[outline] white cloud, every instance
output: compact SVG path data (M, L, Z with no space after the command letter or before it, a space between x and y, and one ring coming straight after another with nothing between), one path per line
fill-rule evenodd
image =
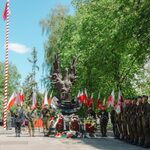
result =
M18 43L9 43L9 50L13 51L17 53L23 54L28 52L29 50L30 52L30 48L29 48L25 45Z

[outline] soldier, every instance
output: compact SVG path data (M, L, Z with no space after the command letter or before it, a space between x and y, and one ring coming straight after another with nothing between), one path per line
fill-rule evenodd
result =
M102 109L100 113L99 112L98 116L100 119L100 123L101 129L102 137L107 137L107 126L109 118L107 110L105 108L103 109Z
M143 103L142 114L142 122L144 133L144 147L149 147L150 145L150 104L148 102L148 96L146 96L144 95L142 99L143 99Z
M28 106L26 116L27 121L28 119L28 128L29 136L30 136L34 137L35 129L35 120L37 116L37 114L36 109L32 109L31 106Z
M135 98L133 98L130 100L131 102L129 106L128 113L129 116L127 120L128 124L129 134L129 143L132 143L133 145L134 141L134 127L133 126L135 122L135 115L133 110L136 104Z
M115 102L114 107L111 111L110 113L111 121L113 128L114 137L117 139L120 137L118 125L117 120L117 114L115 110L116 103Z
M136 112L137 108L137 98L135 98L132 102L131 115L131 126L133 133L133 138L131 142L133 144L137 144L138 142L137 129L137 115L136 117L137 113L136 114L137 110Z
M43 109L42 110L41 114L42 114L43 123L44 127L43 125L44 129L43 128L44 131L44 136L48 136L48 128L50 117L50 111L48 107L48 105L45 105Z
M21 125L23 121L23 117L24 113L23 108L19 105L17 105L17 107L14 113L15 121L15 129L16 137L20 137L21 129Z
M143 131L142 118L142 106L143 108L142 98L140 95L137 99L138 103L137 110L137 116L136 114L137 118L137 127L138 141L138 145L140 145L140 146L144 144L144 135Z
M133 132L132 131L131 124L130 119L131 121L131 115L130 117L131 113L132 101L129 97L128 102L128 104L126 104L126 116L127 130L127 137L126 141L128 142L132 141L133 137Z
M128 138L128 132L127 119L129 116L128 115L129 101L130 100L126 99L123 109L122 116L123 130L123 137L126 142Z

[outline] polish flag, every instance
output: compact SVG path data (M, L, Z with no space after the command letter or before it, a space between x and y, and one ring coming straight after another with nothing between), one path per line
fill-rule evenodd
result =
M7 110L10 110L13 105L15 105L16 101L16 97L17 97L16 93L14 92L11 96L7 104Z
M6 20L8 15L10 14L9 5L9 0L7 0L4 11L3 15L3 19Z
M114 90L112 90L112 92L109 98L108 99L108 106L112 106L113 108L114 104L115 98Z
M85 103L89 100L88 99L87 90L85 88L84 94L83 92L83 96Z
M118 97L118 103L120 106L122 112L122 109L124 101L121 90L119 88Z
M92 93L88 106L88 107L92 107L94 101L93 94L94 93Z
M83 104L84 99L84 95L83 90L80 94L79 99L81 104L82 102Z
M96 107L97 108L99 108L100 104L100 94L99 92L98 97Z
M32 99L32 109L36 109L38 107L37 98L36 92L33 92Z
M104 106L106 105L106 98L103 99L105 100L103 100L101 105L99 106L100 110L104 110L108 107Z
M121 90L119 90L118 95L118 101L119 103L123 103L124 101Z
M51 95L53 95L53 91L52 91L48 100L48 104L50 107L52 100L53 96Z
M46 90L44 98L44 105L48 105L48 97L47 99L48 92Z
M79 99L80 95L80 89L77 96L77 99Z
M22 104L24 101L24 95L23 90L21 90L20 95L20 100Z
M15 100L16 105L21 105L20 94L21 93L17 92L16 97L16 102Z

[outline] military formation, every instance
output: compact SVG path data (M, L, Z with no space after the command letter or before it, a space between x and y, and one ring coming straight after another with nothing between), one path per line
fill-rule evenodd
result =
M143 96L139 96L135 98L128 98L125 102L120 113L118 113L114 110L111 111L111 120L113 128L113 132L116 139L120 139L125 141L129 143L145 147L149 147L150 145L150 105L148 102L148 96L144 95Z
M114 104L114 107L112 107L111 111L108 111L108 107L103 107L100 111L96 112L90 107L88 108L87 113L85 119L80 118L75 114L70 115L70 120L66 119L60 112L56 114L56 110L46 105L43 107L40 113L40 118L42 118L43 124L43 130L44 136L49 136L53 133L59 136L64 134L67 130L71 130L66 134L70 137L74 137L77 135L81 137L95 137L97 128L96 120L99 119L100 130L102 137L107 137L107 127L109 120L109 115L112 126L113 133L115 138L119 139L132 144L141 146L146 147L150 147L150 105L148 102L148 96L144 95L143 96L139 96L135 98L130 98L126 99L123 103L120 111L117 110L117 104ZM37 110L28 105L25 109L23 106L17 106L14 113L15 123L15 132L17 137L19 137L21 132L21 125L27 126L29 136L35 136L35 123L37 118Z

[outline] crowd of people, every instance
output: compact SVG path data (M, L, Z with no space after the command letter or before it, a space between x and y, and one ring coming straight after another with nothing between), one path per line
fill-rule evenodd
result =
M113 133L115 138L118 139L123 140L129 143L134 144L141 146L148 147L150 146L150 105L148 102L148 96L144 95L143 96L139 96L135 98L129 98L125 100L121 108L121 111L117 111L115 103L110 112L108 112L107 107L103 107L100 111L96 112L90 107L87 112L87 116L83 119L79 118L79 116L75 114L68 116L67 118L59 112L60 113L56 113L56 110L49 107L49 106L45 105L42 109L39 117L38 117L36 109L33 109L29 106L25 108L19 105L16 110L14 114L15 120L15 132L17 137L19 137L21 132L21 126L23 125L28 127L29 136L34 136L35 130L35 126L37 123L38 118L42 121L41 125L43 129L44 136L49 136L52 132L59 136L65 134L69 137L94 137L97 129L97 119L99 119L100 129L103 138L107 136L107 127L110 115L110 120L112 124Z
M148 102L148 96L144 95L143 96L139 96L135 98L128 98L125 103L126 104L122 107L122 111L119 113L116 112L115 109L111 111L111 121L113 126L113 130L114 136L115 138L123 140L129 143L141 146L148 147L150 146L150 105Z

